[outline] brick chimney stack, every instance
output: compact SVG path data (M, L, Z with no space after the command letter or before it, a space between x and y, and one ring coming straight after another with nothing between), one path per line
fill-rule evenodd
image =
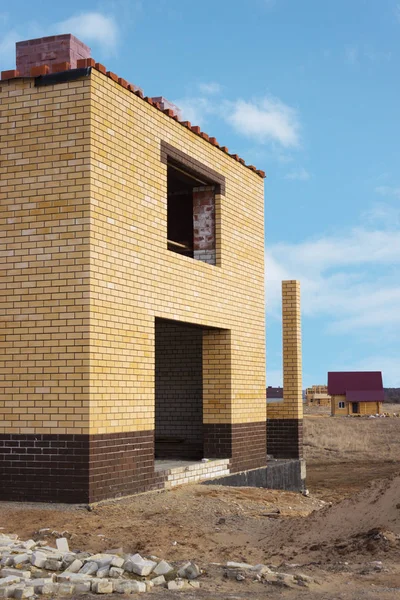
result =
M73 69L77 67L77 60L90 58L91 49L71 34L64 34L17 42L16 47L16 66L20 76L31 76L31 67L36 67L44 65L51 67L52 64L69 63L66 69L71 68Z

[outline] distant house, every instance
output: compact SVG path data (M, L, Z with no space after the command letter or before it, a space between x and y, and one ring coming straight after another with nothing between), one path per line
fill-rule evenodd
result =
M325 385L314 385L311 387L306 389L306 404L309 406L322 406L326 407L331 405L331 398L328 392L328 387Z
M266 390L266 393L267 403L274 403L283 402L283 388L281 387L276 387L268 386Z
M331 397L331 414L341 416L358 414L363 415L380 414L382 410L382 404L384 400L384 392L381 372L328 372L328 393Z

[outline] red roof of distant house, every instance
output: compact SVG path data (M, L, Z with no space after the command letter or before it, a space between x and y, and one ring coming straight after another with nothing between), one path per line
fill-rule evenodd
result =
M346 399L350 402L384 402L384 389L380 390L351 390L346 392Z
M346 399L350 401L383 401L384 396L382 378L382 372L328 372L328 393L331 395L346 395Z
M269 399L283 399L283 388L281 387L276 387L268 386L266 392L266 397Z

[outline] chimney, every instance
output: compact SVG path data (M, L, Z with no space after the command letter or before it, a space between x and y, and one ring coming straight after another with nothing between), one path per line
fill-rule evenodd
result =
M32 67L47 65L51 67L52 64L65 63L70 64L69 68L74 69L77 67L77 60L90 58L91 51L92 50L71 34L64 34L17 42L16 45L16 66L20 76L30 76Z

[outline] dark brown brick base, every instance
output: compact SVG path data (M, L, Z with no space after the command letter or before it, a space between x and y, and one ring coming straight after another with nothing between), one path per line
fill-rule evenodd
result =
M88 482L89 476L89 451L88 436L60 435L46 435L0 434L0 500L60 502L87 502L89 498Z
M259 422L257 423L231 424L208 424L204 425L204 456L208 458L231 458L231 471L232 473L265 466L266 462L266 427L265 422Z
M88 502L161 488L163 484L162 479L154 474L154 431L94 435L48 435L34 434L28 435L0 434L0 500L57 502L76 503Z
M0 434L0 501L30 501L80 503L90 502L164 488L164 476L154 472L154 431L143 431L111 434L87 435ZM222 424L204 425L204 456L210 458L231 458L231 473L266 466L266 429L265 422L246 424Z
M90 436L89 491L89 501L93 502L108 498L116 497L148 491L163 487L162 481L157 481L154 471L154 431L144 431L140 432L133 432L110 434L105 434Z
M267 419L267 452L275 458L303 458L303 421L298 419Z

